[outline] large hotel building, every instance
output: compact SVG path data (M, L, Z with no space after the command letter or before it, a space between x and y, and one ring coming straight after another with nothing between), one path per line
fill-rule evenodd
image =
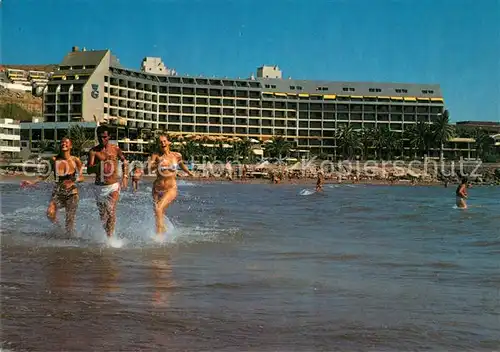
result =
M169 69L157 58L145 58L140 71L124 68L109 50L90 51L74 48L64 58L48 83L44 96L44 124L32 124L23 130L23 140L59 139L71 123L78 122L89 127L95 126L94 117L114 127L114 138L123 150L132 153L139 153L157 129L187 135L219 135L235 137L247 137L263 141L277 135L281 135L292 142L295 149L317 154L335 155L335 130L341 126L349 124L356 128L369 128L384 126L399 132L418 121L433 122L444 109L444 103L439 84L406 84L367 82L341 82L285 79L277 66L263 66L257 69L256 75L246 79L182 76Z

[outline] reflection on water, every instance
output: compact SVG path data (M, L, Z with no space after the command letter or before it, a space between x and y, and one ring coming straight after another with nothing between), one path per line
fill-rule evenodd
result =
M151 275L153 283L153 292L152 301L153 307L158 308L165 308L169 307L169 299L172 294L172 289L175 288L175 284L172 280L172 269L170 265L166 259L152 259L151 262Z
M91 351L214 350L220 351L403 350L495 350L499 348L500 241L499 237L500 192L498 188L473 188L469 202L474 206L464 212L453 209L454 198L449 189L426 187L326 187L322 195L300 196L301 186L235 185L181 185L179 199L169 208L169 217L177 229L166 244L156 245L145 240L153 224L150 197L146 185L135 195L124 193L118 211L119 230L127 245L120 249L108 248L102 244L93 201L82 192L82 210L79 216L80 239L65 240L50 237L51 229L44 215L49 189L26 193L2 184L1 292L2 314L2 347L14 351Z

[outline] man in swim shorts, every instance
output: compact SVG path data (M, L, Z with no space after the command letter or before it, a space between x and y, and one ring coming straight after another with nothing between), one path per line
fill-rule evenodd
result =
M102 222L108 238L111 238L114 232L116 220L116 208L120 193L121 188L126 189L128 184L128 163L123 153L119 147L109 143L110 136L108 126L102 125L97 128L97 136L99 144L91 149L89 153L87 168L87 173L91 174L95 172L95 196L100 216ZM122 161L122 179L120 185L118 171L118 162Z

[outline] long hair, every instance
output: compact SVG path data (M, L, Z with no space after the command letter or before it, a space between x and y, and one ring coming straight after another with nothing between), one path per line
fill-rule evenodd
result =
M171 143L169 139L167 134L163 132L159 134L158 134L156 138L156 142L157 152L160 153L162 152L162 149L160 143L160 139L161 137L165 137L169 143L168 144L168 149L170 152L170 145Z
M70 137L66 135L67 136L62 137L59 141L58 153L57 155L58 157L62 157L63 156L63 152L60 146L63 140L67 139L70 143L72 149L73 143ZM70 149L70 153L71 155L71 151Z

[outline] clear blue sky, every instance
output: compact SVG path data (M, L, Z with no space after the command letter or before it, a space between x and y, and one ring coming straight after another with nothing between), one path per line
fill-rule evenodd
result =
M94 49L110 48L124 66L138 69L144 56L161 56L166 64L182 74L239 77L247 77L261 64L278 64L286 77L306 79L440 83L452 120L481 120L500 121L500 0L494 0L303 0L202 0L3 0L1 8L0 62L6 64L34 64L59 63L73 45Z

